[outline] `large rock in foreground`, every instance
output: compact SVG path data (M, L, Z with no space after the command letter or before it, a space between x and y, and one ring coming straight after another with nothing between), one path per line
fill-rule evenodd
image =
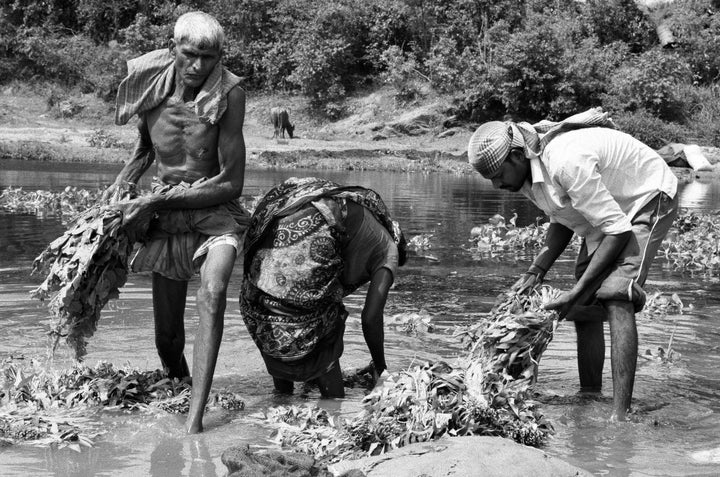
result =
M593 474L551 456L541 450L517 444L513 440L495 437L471 436L465 437L444 438L440 440L409 445L380 456L367 457L356 460L340 462L329 466L328 470L335 476L342 475L351 469L357 469L365 473L367 477L415 477L419 476L440 477L450 476L479 477L510 477L517 476L552 477L589 476Z

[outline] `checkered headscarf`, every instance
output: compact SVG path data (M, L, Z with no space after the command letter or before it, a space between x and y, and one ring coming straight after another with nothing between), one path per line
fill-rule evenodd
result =
M601 127L616 128L615 124L601 108L594 108L572 116L560 122L554 122L545 120L533 125L527 122L493 121L481 125L471 137L468 146L468 160L478 172L487 178L497 170L508 155L511 149L522 148L526 158L537 158L549 142L560 134L570 130L591 127Z

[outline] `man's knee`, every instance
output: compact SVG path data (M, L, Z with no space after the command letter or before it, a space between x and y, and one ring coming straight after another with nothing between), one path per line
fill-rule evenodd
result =
M222 280L203 280L198 290L197 297L198 301L214 308L225 304L227 293L228 283Z
M615 301L624 301L631 303L635 312L641 311L645 304L646 300L646 293L638 283L632 279L618 276L611 276L605 280L596 294L597 299L602 302Z

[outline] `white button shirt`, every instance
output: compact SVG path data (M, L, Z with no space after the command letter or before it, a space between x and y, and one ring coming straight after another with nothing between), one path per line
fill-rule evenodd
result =
M625 133L613 129L594 127L565 132L551 141L538 159L530 159L532 182L524 185L520 191L549 216L551 222L557 222L571 229L580 236L585 238L589 253L594 252L604 235L617 234L631 230L631 220L636 214L653 197L661 191L673 198L677 190L677 179L665 162L653 149Z

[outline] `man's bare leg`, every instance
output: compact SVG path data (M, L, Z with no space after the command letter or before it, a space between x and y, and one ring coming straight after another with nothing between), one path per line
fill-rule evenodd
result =
M184 316L187 288L187 282L169 279L153 272L152 279L153 301L155 328L155 344L163 366L170 378L182 379L190 375L187 363L184 354L185 339L184 322Z
M599 321L575 321L575 325L577 336L577 357L581 391L596 392L600 391L602 386L602 373L604 365L605 349L603 322Z
M610 327L611 343L611 362L613 381L613 404L614 408L612 419L620 421L626 420L627 414L630 410L636 370L638 349L638 337L633 304L626 301L607 301L605 304L607 308Z
M193 353L193 383L189 414L187 420L186 429L189 434L203 431L202 419L206 402L210 392L215 368L223 333L224 317L226 306L227 289L233 268L236 256L235 248L229 245L218 245L209 250L200 272L201 282L197 294L197 306L199 318L199 326L195 341Z

